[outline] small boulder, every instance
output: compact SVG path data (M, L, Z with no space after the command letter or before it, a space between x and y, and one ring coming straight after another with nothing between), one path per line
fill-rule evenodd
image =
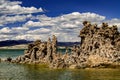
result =
M11 56L10 58L9 56L6 60L6 61L11 62L12 60Z

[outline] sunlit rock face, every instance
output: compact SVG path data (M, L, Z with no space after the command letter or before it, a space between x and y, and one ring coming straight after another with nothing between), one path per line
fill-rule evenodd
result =
M26 50L25 51L23 56L18 56L20 57L16 58L16 62L21 63L30 63L32 62L37 63L44 62L48 63L46 62L51 63L53 59L53 55L56 55L57 51L56 52L57 48L57 39L55 35L53 35L53 37L52 42L50 38L49 37L47 42L41 42L41 40L37 40L34 42L30 44L28 44L28 49Z
M86 60L94 64L107 63L111 63L120 61L120 34L118 30L117 26L113 25L112 27L108 27L110 26L106 23L102 23L102 25L103 26L99 27L95 24L91 24L90 22L86 21L83 22L84 27L83 28L80 32L81 42L80 50L81 50L80 56L85 56L83 57L87 56L88 59Z

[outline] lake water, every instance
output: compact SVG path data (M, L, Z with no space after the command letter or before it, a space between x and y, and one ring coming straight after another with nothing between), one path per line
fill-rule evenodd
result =
M43 66L39 65L35 65L21 64L15 64L11 63L1 62L0 65L0 80L120 80L120 69L82 69L76 70L78 69L73 70L67 69L57 69L53 70ZM15 58L16 56L21 55L23 54L24 50L0 50L0 57L4 58L9 57Z

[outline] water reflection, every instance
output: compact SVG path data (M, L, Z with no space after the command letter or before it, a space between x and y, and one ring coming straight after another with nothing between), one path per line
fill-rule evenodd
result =
M72 71L71 70L73 79L78 80L120 80L120 70L118 69L91 69L85 70L81 69L83 70L76 70Z
M29 65L19 64L5 63L1 62L3 63L0 63L0 80L120 80L120 70L118 69L90 69L82 70L84 69L78 70L73 70L65 69L53 70L46 67L41 66L37 65Z

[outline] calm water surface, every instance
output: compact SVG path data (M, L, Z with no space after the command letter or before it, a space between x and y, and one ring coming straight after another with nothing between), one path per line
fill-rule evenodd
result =
M24 51L23 49L0 49L0 58L5 59L9 57L16 58L16 57L21 55L25 52Z
M17 64L1 62L0 65L0 80L120 80L120 69L85 69L87 70L83 69L77 70L61 69L52 70L46 67L44 67L40 65L33 65L21 64ZM10 57L16 58L15 57L22 54L23 52L23 50L0 50L0 57L5 58L9 56Z

